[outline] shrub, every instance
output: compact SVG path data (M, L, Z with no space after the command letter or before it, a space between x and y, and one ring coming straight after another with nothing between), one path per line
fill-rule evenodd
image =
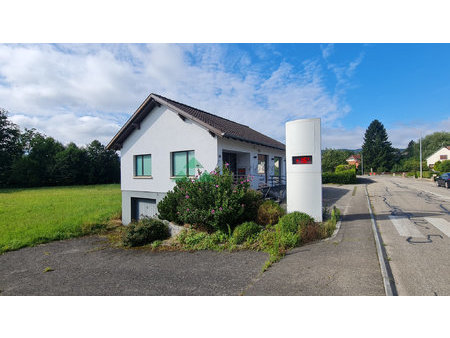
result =
M255 221L257 217L258 210L261 205L263 201L263 197L261 192L252 189L248 189L244 194L242 198L242 204L244 204L244 211L241 218L239 223L250 221Z
M450 160L446 160L442 161L439 167L440 167L440 172L443 173L450 172Z
M284 209L279 206L276 202L269 200L268 200L263 203L262 203L258 209L257 216L257 223L264 226L268 225L272 225L277 223L280 217L284 215L285 213Z
M219 230L226 232L229 225L232 229L243 220L252 220L248 218L255 217L255 209L259 206L260 195L249 191L250 179L242 180L235 185L233 182L233 176L226 166L224 166L222 175L218 169L208 173L200 173L194 178L183 178L176 181L176 185L171 193L158 204L158 210L161 218L169 220L176 219L178 223L187 223L195 226L199 228L203 228L211 232Z
M299 212L293 212L283 216L280 220L278 224L282 232L296 233L300 230L304 229L309 225L315 223L313 218L305 213Z
M233 232L233 237L236 244L240 244L244 242L249 238L254 235L259 233L262 230L260 225L259 225L254 222L246 222L236 227Z
M352 184L356 183L356 171L353 169L349 170L334 173L330 173L326 172L322 173L322 183L325 184L329 183L344 184Z
M356 167L353 165L348 165L340 164L342 165L338 165L335 170L335 173L338 173L350 170L356 170Z
M170 237L170 231L168 225L159 220L153 218L145 217L138 222L134 222L129 225L125 234L123 240L124 245L132 247L135 246L141 246L152 242L158 240L162 240L166 239Z
M179 224L181 223L177 211L177 206L178 206L182 196L181 194L174 191L169 191L165 197L158 203L157 208L158 208L159 218L172 222Z
M320 239L323 237L322 232L320 226L316 223L312 223L308 224L304 227L300 229L299 230L302 243L306 243Z
M430 178L432 177L432 173L429 171L423 171L422 173L422 177L425 178ZM420 176L420 173L419 174Z

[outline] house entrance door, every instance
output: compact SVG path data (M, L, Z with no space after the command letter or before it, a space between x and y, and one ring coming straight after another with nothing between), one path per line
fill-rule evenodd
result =
M237 153L223 152L222 156L223 158L223 164L227 163L229 164L229 168L230 170L233 174L235 177L237 174Z

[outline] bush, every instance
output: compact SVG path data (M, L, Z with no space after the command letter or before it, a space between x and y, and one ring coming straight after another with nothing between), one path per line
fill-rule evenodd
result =
M258 210L261 205L263 201L263 197L261 192L252 189L248 189L244 194L242 200L242 204L244 204L244 211L241 218L239 223L243 223L249 221L255 221L257 217Z
M278 223L280 217L282 217L285 213L284 209L279 206L275 201L268 200L262 203L258 209L257 216L257 220L256 218L257 223L264 226L268 225L272 225Z
M322 173L322 183L325 184L329 183L344 184L352 184L356 183L356 171L353 169L349 170L334 173L330 173L326 172Z
M440 167L440 172L443 173L450 172L450 160L446 160L442 161L439 167Z
M169 191L165 197L159 202L157 206L159 215L159 218L172 222L179 224L181 224L181 221L178 215L177 211L177 207L182 196L178 193L174 191Z
M250 191L249 186L250 184L248 179L238 182L238 184L233 184L233 176L226 166L224 166L222 175L217 169L209 173L200 173L194 178L183 178L176 181L176 185L173 190L158 204L158 211L161 218L165 219L193 225L211 232L219 230L226 232L229 226L233 228L242 221L253 220L261 199L261 195Z
M258 234L262 229L260 225L259 225L254 222L246 222L236 227L233 232L233 237L236 244L240 244L244 242L249 238L254 235Z
M347 165L341 164L343 165L338 165L335 170L335 173L338 173L350 170L356 170L356 169L355 165Z
M423 171L422 173L422 177L425 178L430 178L432 177L432 173L429 171ZM419 174L420 176L420 173Z
M279 225L282 232L296 233L300 230L305 228L309 225L315 223L313 218L305 213L299 212L293 212L283 216L279 221L278 225Z
M145 245L157 240L162 240L166 239L170 237L170 231L168 225L159 220L153 218L145 217L138 221L139 222L134 222L129 225L123 239L123 244L130 247L139 246Z

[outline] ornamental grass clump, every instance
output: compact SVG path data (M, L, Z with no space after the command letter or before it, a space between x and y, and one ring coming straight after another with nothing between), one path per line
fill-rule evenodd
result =
M234 184L232 173L225 164L221 173L218 168L210 172L199 173L194 177L187 177L181 178L176 181L176 185L158 205L159 217L163 219L181 224L189 224L198 228L205 229L209 232L220 230L227 233L229 226L232 229L241 222L252 220L251 217L254 217L255 211L261 200L261 195L250 192L250 179L243 179Z
M279 206L275 201L267 200L258 207L256 222L263 226L272 225L277 224L279 220L285 213L284 209Z

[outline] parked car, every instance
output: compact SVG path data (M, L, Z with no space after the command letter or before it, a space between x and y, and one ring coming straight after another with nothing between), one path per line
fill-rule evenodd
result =
M450 187L450 173L444 173L436 178L437 186L442 186L447 188L448 190Z

